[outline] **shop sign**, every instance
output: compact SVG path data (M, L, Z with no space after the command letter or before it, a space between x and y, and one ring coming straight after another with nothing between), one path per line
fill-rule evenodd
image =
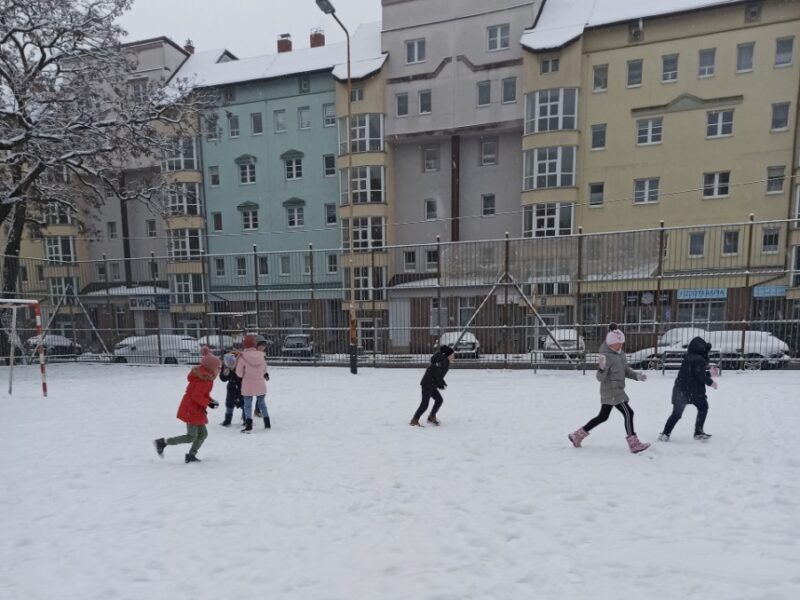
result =
M144 311L169 310L169 295L158 295L154 296L134 296L129 298L129 308L133 311Z
M763 285L761 286L757 286L753 288L753 298L784 297L786 294L787 286L780 286L782 285L772 286Z
M678 289L677 300L702 300L721 299L723 300L727 298L727 288L693 288L689 289Z

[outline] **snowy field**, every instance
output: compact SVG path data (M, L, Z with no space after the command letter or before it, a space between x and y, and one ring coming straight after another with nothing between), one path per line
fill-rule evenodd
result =
M15 369L15 396L0 398L2 481L0 494L0 596L3 600L230 599L374 600L609 599L796 600L800 595L800 459L797 448L800 425L800 372L726 373L710 396L709 443L691 439L694 409L690 406L668 445L654 440L670 410L669 398L674 372L629 384L639 436L654 447L635 457L627 451L621 415L615 413L576 450L565 437L599 410L598 389L593 376L562 372L452 370L438 427L412 428L406 425L418 403L420 369L362 369L356 378L343 368L272 368L268 400L274 429L247 436L219 426L222 410L210 411L209 437L199 455L203 463L184 465L186 446L168 447L163 461L154 452L151 439L185 432L174 417L188 368L81 364L50 367L51 398L41 400L35 366ZM217 381L213 396L224 402L224 384Z

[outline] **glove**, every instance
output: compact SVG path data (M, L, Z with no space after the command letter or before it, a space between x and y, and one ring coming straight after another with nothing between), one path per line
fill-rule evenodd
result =
M712 378L717 377L720 375L720 371L718 367L714 366L711 366L709 370L710 375Z
M447 386L446 382L445 384L444 382L442 385L437 388L440 389L445 389Z
M637 380L643 382L647 380L647 375L644 373L637 373Z
M604 354L600 354L598 358L598 367L600 371L605 370L605 369L607 365L607 359L605 355Z
M711 385L712 389L718 389L718 383L715 379L715 381L713 381Z
M219 405L219 404L216 400L212 399L211 399L208 405L209 408L216 409Z
M267 371L264 375L265 380L269 381L270 379L270 377L268 372Z
M236 399L234 403L235 408L239 409L243 408L244 404L243 399L240 397Z

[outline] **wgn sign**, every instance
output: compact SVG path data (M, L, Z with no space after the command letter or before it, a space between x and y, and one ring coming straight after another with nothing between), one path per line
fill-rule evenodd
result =
M169 310L169 295L157 295L155 296L137 296L129 298L129 308L133 311L144 311Z

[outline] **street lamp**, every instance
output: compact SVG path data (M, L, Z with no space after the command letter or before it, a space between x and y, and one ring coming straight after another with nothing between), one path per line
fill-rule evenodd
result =
M351 374L357 374L357 339L355 297L352 251L352 238L353 206L351 190L352 174L352 149L351 142L352 120L352 92L350 35L348 30L335 13L335 9L329 0L316 0L316 4L323 13L332 16L344 32L346 37L347 65L347 129L346 145L348 161L347 186L349 213L347 238L350 245L348 250L350 255L349 260L350 265L348 286L350 290L349 315L349 348L350 368Z

